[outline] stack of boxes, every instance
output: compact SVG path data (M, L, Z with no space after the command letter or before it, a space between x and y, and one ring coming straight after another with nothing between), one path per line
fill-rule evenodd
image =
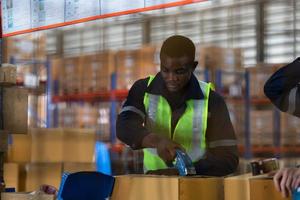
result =
M37 190L41 184L48 184L58 188L61 180L62 173L66 171L68 172L83 171L94 171L95 169L94 157L95 139L96 139L94 130L90 129L31 129L30 134L15 134L11 135L11 144L8 152L7 163L5 163L5 175L4 175L7 187L15 187L17 191L30 191Z
M209 80L214 83L216 83L216 72L219 70L230 72L234 72L241 71L243 66L243 60L242 49L238 48L225 48L214 46L204 46L200 45L199 52L199 67L202 69L207 69L210 71L210 75ZM222 81L223 87L224 88L226 88L236 82L236 76L224 76Z
M275 128L274 119L274 108L270 102L266 98L264 92L264 84L269 78L278 68L282 66L282 64L259 64L254 67L247 68L250 78L249 82L250 86L250 99L256 101L251 101L250 118L250 124L251 144L255 145L264 146L272 146L274 143L274 126Z
M34 34L29 34L25 35L4 38L3 41L4 45L3 54L3 62L10 63L12 58L16 60L25 60L42 61L46 61L46 38L44 34L32 35ZM35 83L29 83L34 87L38 86L38 81L46 81L46 69L45 65L38 64L34 64L28 65L18 64L17 71L17 83L32 82L32 79L34 79Z
M117 89L128 89L132 86L135 81L139 79L148 77L150 75L154 75L158 72L160 67L159 63L159 48L156 46L145 46L140 49L136 50L128 50L120 51L116 53L116 67L117 85Z
M294 116L290 114L285 113L281 113L280 118L281 122L280 120L281 144L284 146L292 145L296 145L295 146L300 144L300 127L299 118Z

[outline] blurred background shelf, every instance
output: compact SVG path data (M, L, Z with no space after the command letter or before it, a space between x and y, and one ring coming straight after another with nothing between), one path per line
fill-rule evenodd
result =
M128 94L128 90L113 90L111 91L104 91L92 93L77 94L73 94L60 96L54 96L52 97L52 101L53 103L66 102L87 101L89 102L104 101L124 101Z

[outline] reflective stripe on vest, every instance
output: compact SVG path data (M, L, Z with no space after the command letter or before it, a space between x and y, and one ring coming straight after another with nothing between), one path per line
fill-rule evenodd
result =
M196 161L203 157L206 147L205 135L207 126L208 106L208 100L210 89L210 83L207 83L199 81L200 86L205 98L198 100L195 99L186 101L186 109L185 111L178 121L175 128L172 140L182 145L186 150L193 161ZM172 111L166 99L162 96L145 93L144 100L144 104L147 115L145 125L151 132L171 138L171 121ZM167 167L163 160L157 155L156 149L144 149L144 166L145 170L153 170ZM149 86L154 77L150 76L148 83Z

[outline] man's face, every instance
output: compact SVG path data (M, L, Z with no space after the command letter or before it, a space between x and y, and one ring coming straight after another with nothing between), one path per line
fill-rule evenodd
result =
M167 88L169 92L177 92L184 88L190 79L192 73L197 64L193 59L187 56L184 56L176 58L166 56L162 56L161 61L161 74L165 82Z

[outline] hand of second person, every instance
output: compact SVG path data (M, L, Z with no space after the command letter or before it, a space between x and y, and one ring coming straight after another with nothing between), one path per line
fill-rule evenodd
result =
M300 168L284 168L278 171L277 171L273 178L276 189L281 192L283 197L288 197L290 193L291 195L292 190L293 190L300 186Z

